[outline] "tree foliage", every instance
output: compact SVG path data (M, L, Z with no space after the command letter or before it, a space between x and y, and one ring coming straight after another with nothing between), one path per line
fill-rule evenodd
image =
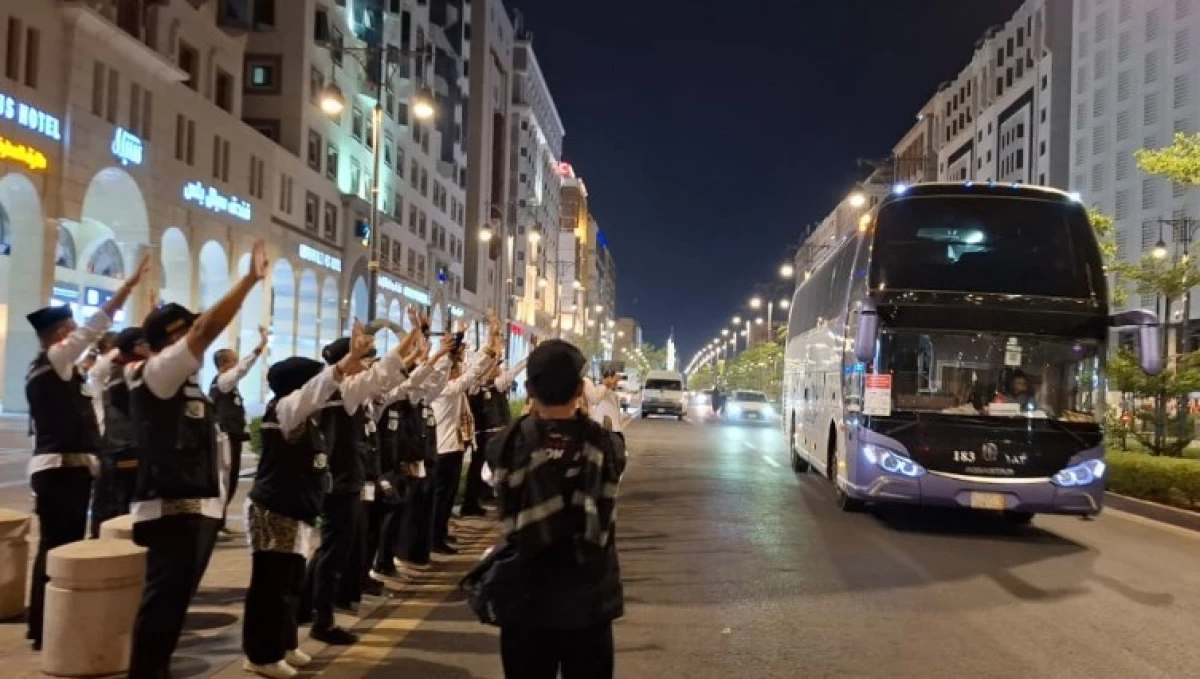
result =
M707 364L698 368L688 376L688 388L691 390L704 390L709 389L715 386L717 378L717 373L711 365Z
M780 344L772 342L758 345L744 351L726 364L722 382L727 389L744 389L762 391L775 400L781 395L783 364L783 350Z
M1166 177L1175 184L1192 185L1200 184L1200 134L1189 134L1180 132L1176 134L1169 146L1153 149L1143 149L1135 152L1134 157L1140 169L1147 174Z

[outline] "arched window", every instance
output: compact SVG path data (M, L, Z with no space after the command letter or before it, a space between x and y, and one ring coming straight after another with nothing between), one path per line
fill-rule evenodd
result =
M116 279L125 278L123 258L117 245L111 239L105 241L92 256L87 268L91 273Z
M76 269L76 253L74 239L71 233L64 225L60 223L57 228L56 266L71 269Z
M0 204L0 254L7 255L11 254L11 226L8 214L2 204Z

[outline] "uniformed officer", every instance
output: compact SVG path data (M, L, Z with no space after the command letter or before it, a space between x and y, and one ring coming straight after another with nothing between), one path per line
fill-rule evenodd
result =
M267 377L274 396L267 406L262 425L262 453L246 506L247 525L252 551L252 578L246 596L242 646L246 654L245 670L267 677L291 677L312 658L298 649L297 606L304 579L305 563L315 541L315 525L324 496L331 484L325 436L317 415L345 379L362 372L364 355L371 350L371 341L356 328L351 343L351 349L337 364L327 367L315 360L299 357L288 358L271 366Z
M524 360L506 371L502 361L497 363L482 385L471 391L468 398L476 425L476 439L467 473L460 517L485 516L482 501L486 486L482 477L485 453L489 441L511 422L508 393L516 377L524 371L526 362Z
M265 245L260 239L253 244L248 272L213 306L198 316L178 304L167 304L150 313L142 326L153 357L131 367L127 374L139 456L138 479L132 506L134 542L148 549L146 583L134 625L130 679L162 679L169 676L169 666L190 603L210 559L224 508L221 456L229 447L217 430L213 408L198 384L198 374L205 352L230 324L247 296L268 272Z
M27 635L36 651L41 649L44 594L46 583L46 554L50 549L85 538L93 469L100 444L99 425L89 389L76 363L80 357L110 325L113 317L124 305L131 292L149 269L149 257L143 257L134 273L84 326L76 326L70 307L46 307L26 316L39 338L40 350L31 365L26 378L26 392L35 450L28 466L31 487L35 495L35 510L39 524L39 543L32 573Z
M268 339L266 327L259 326L260 342L245 358L240 359L233 349L221 349L214 354L213 360L218 373L210 386L209 397L214 406L218 425L228 438L230 447L229 471L226 484L228 489L221 527L222 532L227 532L226 519L229 504L235 495L238 486L243 444L250 439L243 400L238 387L239 382L247 375L266 348Z
M142 329L134 327L122 330L114 340L114 355L103 357L106 372L100 397L104 416L99 475L96 480L93 496L91 534L94 538L99 536L100 526L109 519L129 513L130 505L136 485L138 460L135 442L135 431L130 415L129 389L125 377L126 365L147 359L150 354Z

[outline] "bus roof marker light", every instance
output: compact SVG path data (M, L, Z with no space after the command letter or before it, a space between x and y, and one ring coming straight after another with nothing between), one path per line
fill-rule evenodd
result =
M1079 203L1083 203L1083 198L1080 192L1072 192L1067 195L1073 201Z
M969 188L970 188L974 185L974 181L968 180L964 182L964 187Z
M893 188L893 193L896 195L903 195L907 192L909 187L903 183L896 183Z

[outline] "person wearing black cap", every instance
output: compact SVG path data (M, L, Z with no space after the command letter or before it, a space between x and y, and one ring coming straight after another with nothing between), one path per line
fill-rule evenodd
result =
M129 678L134 679L161 679L169 675L169 667L189 605L211 556L224 508L222 468L227 441L218 433L213 408L198 384L198 372L207 349L227 329L249 293L267 274L267 261L263 240L253 243L248 271L210 308L198 315L177 304L166 304L152 311L141 325L153 356L126 371L139 460L138 475L132 507L134 542L148 549L146 581L135 622Z
M501 626L501 655L506 678L539 679L561 676L565 679L613 677L614 670L613 621L623 616L623 593L615 541L615 502L625 459L623 442L597 423L579 414L576 405L583 392L581 372L587 361L576 347L557 339L540 344L529 357L527 387L534 413L521 418L493 440L488 452L488 463L494 471L502 529L525 577L508 582L524 591L506 593L506 599L524 601L520 610L504 612L510 617L493 621Z
M80 357L112 323L113 316L123 307L131 292L148 271L150 259L144 256L131 276L84 326L76 326L70 307L46 307L28 315L28 320L39 338L40 350L30 366L25 386L35 450L28 466L40 536L32 574L27 636L37 651L41 647L47 552L59 546L85 538L88 527L88 511L95 457L100 447L99 425L89 389L76 364Z
M472 390L468 398L476 425L475 446L471 452L460 511L460 516L466 517L487 515L482 505L483 496L487 487L482 477L485 453L489 440L504 429L511 421L508 394L516 377L525 370L525 359L506 370L501 359L487 376L483 384Z
M327 366L310 358L292 357L271 365L266 378L274 396L267 406L262 423L262 452L246 505L247 529L253 554L251 582L246 594L243 636L246 670L267 677L293 677L297 669L312 660L298 648L297 613L298 597L304 581L305 562L315 540L315 525L325 494L331 484L327 443L317 415L342 382L364 371L364 359L373 349L371 340L356 323L351 339L350 349L335 365Z
M247 375L266 348L268 339L266 327L259 326L260 342L245 358L239 359L236 351L227 348L216 351L212 359L218 372L210 387L209 396L215 409L218 425L228 438L230 447L228 472L226 486L229 490L226 497L225 516L238 486L243 444L250 439L247 427L247 419L242 397L238 388L239 382ZM223 515L221 531L227 533L226 520Z
M150 353L141 328L126 328L116 336L112 355L102 356L101 360L106 367L106 374L94 376L103 381L100 397L104 422L100 460L100 472L94 487L91 517L91 535L98 538L101 525L109 519L129 513L137 478L138 457L136 451L134 426L130 416L129 388L125 378L126 365L149 358Z
M320 546L309 564L299 615L301 620L312 618L311 637L331 645L350 645L358 640L358 636L335 625L334 606L343 577L358 577L358 572L347 570L361 520L362 496L366 473L364 462L367 458L366 421L365 406L368 401L399 383L405 376L403 362L398 348L378 362L378 367L344 381L325 403L321 415L322 428L328 449L328 460L332 479L330 491L323 499ZM351 349L351 339L342 338L325 347L321 355L330 366L340 361Z

